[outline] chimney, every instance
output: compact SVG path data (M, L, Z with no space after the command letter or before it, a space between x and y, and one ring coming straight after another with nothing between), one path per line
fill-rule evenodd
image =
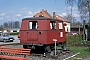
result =
M55 13L54 11L53 14L53 18L56 18Z
M44 9L41 10L44 11Z

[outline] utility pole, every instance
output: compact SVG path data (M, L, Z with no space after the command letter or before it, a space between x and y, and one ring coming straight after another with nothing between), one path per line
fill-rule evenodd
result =
M86 29L85 28L86 22L87 21L83 20L83 40L86 40L86 31L85 33Z
M80 24L79 26L79 35L80 33Z
M88 5L89 17L89 27L90 25L90 0L87 0Z
M88 24L89 22L88 26L89 28L87 30L87 39L89 39L90 41L90 0L87 0L88 6L89 17L89 21Z

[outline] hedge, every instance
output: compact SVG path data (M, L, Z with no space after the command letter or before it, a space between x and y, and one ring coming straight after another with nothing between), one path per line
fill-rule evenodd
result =
M18 32L14 33L10 33L10 35L18 35L20 33Z
M67 46L71 46L77 44L81 44L81 42L83 39L82 38L82 34L78 35L71 35L67 36L67 42L66 40Z

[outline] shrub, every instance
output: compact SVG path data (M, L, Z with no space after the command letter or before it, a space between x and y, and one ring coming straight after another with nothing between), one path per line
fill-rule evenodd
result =
M82 40L82 34L78 35L71 35L67 36L67 46L71 46L76 44L80 44Z

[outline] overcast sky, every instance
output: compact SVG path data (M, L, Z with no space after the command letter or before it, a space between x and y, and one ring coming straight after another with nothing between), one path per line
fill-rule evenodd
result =
M0 0L0 25L4 23L2 22L15 21L20 21L21 23L22 18L28 17L32 17L32 16L36 14L34 13L40 12L42 9L47 10L51 15L54 11L55 12L61 16L64 17L62 16L66 16L67 13L70 13L70 6L65 5L65 0ZM73 16L77 18L79 17L78 10L77 12L77 7L73 7Z

